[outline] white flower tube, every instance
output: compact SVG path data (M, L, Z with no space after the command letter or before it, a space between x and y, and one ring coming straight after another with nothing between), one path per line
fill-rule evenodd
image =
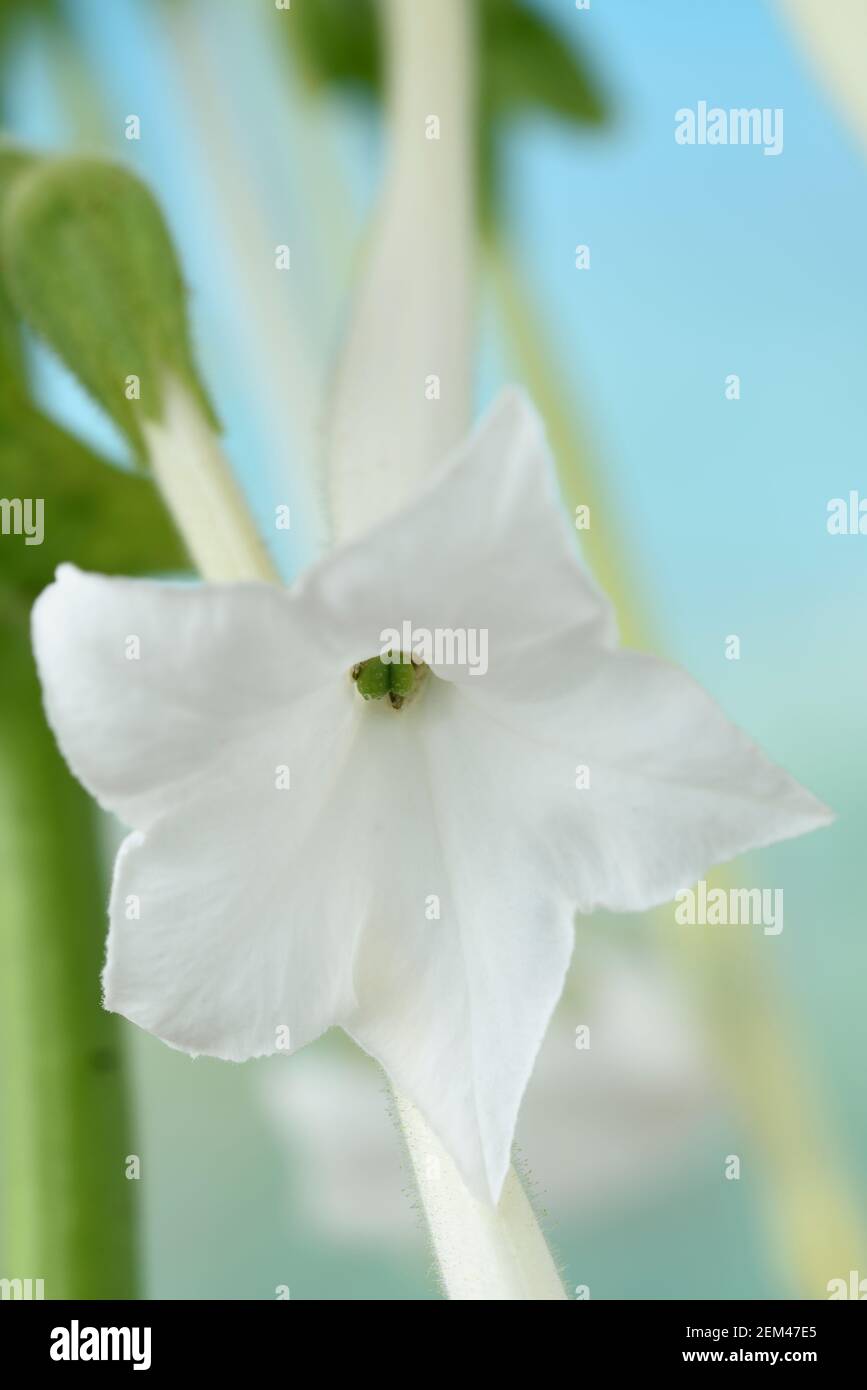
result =
M250 514L213 427L181 382L169 378L164 389L165 410L161 419L145 422L142 428L152 472L168 507L180 529L192 559L202 577L213 582L252 581L279 582L279 577Z
M466 0L381 0L387 48L389 148L377 224L338 371L331 414L327 461L333 526L339 542L352 537L398 507L433 465L445 458L467 431L472 412L474 209L473 199L474 105L472 12ZM398 1095L397 1111L407 1144L445 1292L457 1300L566 1299L564 1289L518 1177L511 1168L496 1208L471 1195L455 1166L417 1109Z
M327 471L334 532L341 542L367 528L406 499L431 466L441 461L466 434L471 418L473 341L472 320L474 223L472 183L474 150L471 7L465 0L383 0L388 56L389 148L379 211L340 361L328 416Z
M424 1208L443 1286L450 1299L466 1301L566 1300L565 1291L526 1194L513 1167L509 1169L497 1207L479 1200L469 1192L454 1164L416 1108L406 1100L396 1096L397 1111L413 1165L419 1194Z

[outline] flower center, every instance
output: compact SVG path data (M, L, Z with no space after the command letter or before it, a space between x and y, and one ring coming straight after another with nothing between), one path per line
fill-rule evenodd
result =
M391 707L397 710L417 695L429 671L427 666L409 653L398 651L392 651L358 663L352 667L351 676L364 700L379 700L388 697Z

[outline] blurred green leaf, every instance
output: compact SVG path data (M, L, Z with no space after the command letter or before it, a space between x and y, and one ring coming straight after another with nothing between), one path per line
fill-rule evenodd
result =
M7 81L16 56L14 46L20 34L24 34L36 24L44 31L48 25L59 30L63 43L71 41L71 33L67 14L64 10L62 0L0 0L0 115L5 119L8 113L7 104Z
M44 539L41 545L26 545L24 535L0 534L0 582L32 594L50 581L58 564L67 560L103 573L134 574L175 571L189 568L185 553L156 487L148 476L126 472L111 464L42 413L27 398L21 388L6 380L0 387L0 493L4 498L44 499Z
M53 22L63 22L64 16L62 4L57 0L0 0L0 41L18 26L36 19L48 19Z
M610 114L600 86L588 64L557 28L523 0L477 0L482 120L492 121L531 107L578 124L601 125ZM322 85L353 89L381 98L383 74L381 27L375 0L297 0L283 29L311 80Z
M43 499L45 535L42 545L26 545L24 535L0 534L0 583L30 596L51 579L57 565L65 560L108 573L148 573L188 568L185 552L156 488L149 478L115 467L43 413L31 399L19 321L7 290L7 264L0 255L0 494L4 499ZM20 176L38 165L38 157L12 145L0 145L0 210Z
M523 0L476 0L478 28L479 78L477 144L480 217L485 222L492 219L499 199L498 139L506 119L531 111L550 115L580 127L602 127L610 118L610 108L591 66L555 26ZM297 0L283 29L301 62L302 70L312 84L355 92L374 100L381 100L384 70L380 21L375 0Z
M355 0L348 4L343 0L295 0L295 4L283 27L287 39L297 50L308 79L315 84L355 89L372 96L381 90L382 78L380 28L374 0Z
M2 258L0 258L0 384L5 383L10 377L23 384L25 370L22 340L17 317L6 289L5 277L2 273ZM0 207L13 180L32 162L34 157L24 150L8 144L0 144Z
M534 10L517 0L481 0L480 64L483 101L488 118L495 120L527 108L548 112L574 124L597 126L608 120L609 113L601 88L591 68L575 47L568 43L561 32Z
M24 357L21 337L16 316L1 278L0 281L0 379L5 380L11 376L18 381L23 380L24 370Z

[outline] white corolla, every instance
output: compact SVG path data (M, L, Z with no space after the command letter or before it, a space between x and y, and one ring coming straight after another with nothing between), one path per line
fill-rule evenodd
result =
M289 590L266 584L177 584L104 578L64 566L34 608L34 642L48 716L72 770L130 828L114 872L104 989L106 1005L177 1048L236 1061L300 1046L338 1024L382 1064L397 1089L422 1111L478 1197L497 1200L507 1168L518 1107L569 963L575 910L640 910L666 901L717 861L825 824L830 812L756 748L681 669L618 647L610 608L579 566L538 418L520 392L506 392L475 433L398 512L329 554ZM387 631L429 633L428 662L392 669L378 661ZM461 636L486 643L486 663L465 661Z

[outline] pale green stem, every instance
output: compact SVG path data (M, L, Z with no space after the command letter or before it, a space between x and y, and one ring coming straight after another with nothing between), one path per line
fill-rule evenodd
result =
M0 596L1 675L0 680L0 1053L4 1059L0 1103L3 1152L3 1277L43 1282L37 1288L46 1299L135 1299L139 1294L137 1271L137 1182L126 1174L134 1150L122 1020L101 1008L99 980L103 962L106 908L96 809L67 769L45 720L29 642L28 611L33 595L4 588ZM93 147L104 145L104 105L78 49L47 22L40 30L45 52L72 126Z
M46 1299L131 1299L137 1297L135 1207L137 1183L127 1177L127 1160L133 1150L125 1086L121 1020L101 1009L99 980L104 951L105 901L93 803L67 770L44 719L39 688L29 646L26 598L7 596L0 612L4 672L0 684L0 1049L3 1057L2 1126L4 1137L4 1278L43 1280Z

